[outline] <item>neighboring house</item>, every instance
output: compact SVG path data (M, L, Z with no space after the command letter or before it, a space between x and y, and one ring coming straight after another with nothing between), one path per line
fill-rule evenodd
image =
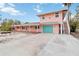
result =
M61 11L52 12L36 15L40 18L40 22L35 23L31 23L20 25L13 25L12 30L15 31L19 31L22 32L20 31L29 32L35 32L48 33L57 33L55 34L61 33L62 34L64 32L63 27L64 29L63 25L63 21L67 12L67 10L59 10Z
M38 22L34 22L36 23L31 23L19 25L13 25L12 27L12 31L21 32L41 32L40 25L40 23Z

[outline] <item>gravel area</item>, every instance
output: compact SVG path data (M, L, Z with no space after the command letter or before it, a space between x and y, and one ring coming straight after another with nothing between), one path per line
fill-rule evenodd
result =
M71 32L71 36L72 34L75 38L79 39L79 32Z
M18 40L18 38L22 37L29 36L29 34L17 32L13 32L15 33L4 34L0 34L0 43L3 43L1 44L6 43L13 40ZM30 35L32 35L31 33Z

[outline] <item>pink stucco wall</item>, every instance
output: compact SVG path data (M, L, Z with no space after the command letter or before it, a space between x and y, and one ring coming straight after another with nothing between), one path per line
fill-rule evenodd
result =
M17 31L18 32L22 30L20 27L21 26L14 26L14 30L12 31ZM18 28L17 29L17 27L18 27Z
M62 22L63 18L63 13L68 12L66 11L59 11L58 14L59 12L59 17L55 17L55 13L51 13L43 15L41 15L39 16L40 20L40 23L47 22ZM45 19L42 19L43 16Z
M44 15L45 19L42 19L43 16L40 17L40 23L47 22L61 22L62 20L62 15L63 14L59 13L59 17L55 17L55 14L50 14Z
M39 29L35 29L35 26L31 26L28 30L30 32L40 32L40 27Z
M41 31L40 27L39 29L35 29L35 26L29 26L31 27L27 26L23 26L25 27L23 30L21 25L20 25L18 26L14 26L15 29L12 31L23 32L41 32ZM20 28L17 28L18 27ZM27 28L27 29L26 30L26 28Z
M53 33L58 34L59 32L59 24L53 24Z

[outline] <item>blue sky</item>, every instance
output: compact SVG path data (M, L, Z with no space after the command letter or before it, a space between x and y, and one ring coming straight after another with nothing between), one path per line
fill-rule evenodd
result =
M2 15L2 19L3 18L16 19L21 21L22 22L39 22L39 18L35 15L37 15L41 13L52 12L57 10L64 9L65 8L62 3L5 3L7 4L3 3L0 3L0 14ZM72 14L73 17L76 13L75 8L76 10L76 8L79 4L77 3L73 3L70 8L70 10Z

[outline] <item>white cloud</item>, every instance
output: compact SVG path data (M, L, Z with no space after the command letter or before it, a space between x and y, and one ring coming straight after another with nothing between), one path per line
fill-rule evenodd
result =
M6 5L4 3L0 3L0 8L2 8Z
M8 3L9 6L14 7L15 7L15 4L11 3Z
M4 3L2 4L0 4L0 12L8 13L8 14L16 16L19 15L21 15L26 14L24 13L19 10L15 9L15 5L11 3L6 4Z
M64 7L64 4L62 4L62 7Z
M21 15L21 12L20 11L15 9L16 8L8 7L4 7L6 8L2 8L1 11L12 15Z
M43 10L37 9L33 9L38 12L38 13L42 11Z
M39 13L43 11L40 9L40 5L36 5L36 8L35 6L34 10Z

